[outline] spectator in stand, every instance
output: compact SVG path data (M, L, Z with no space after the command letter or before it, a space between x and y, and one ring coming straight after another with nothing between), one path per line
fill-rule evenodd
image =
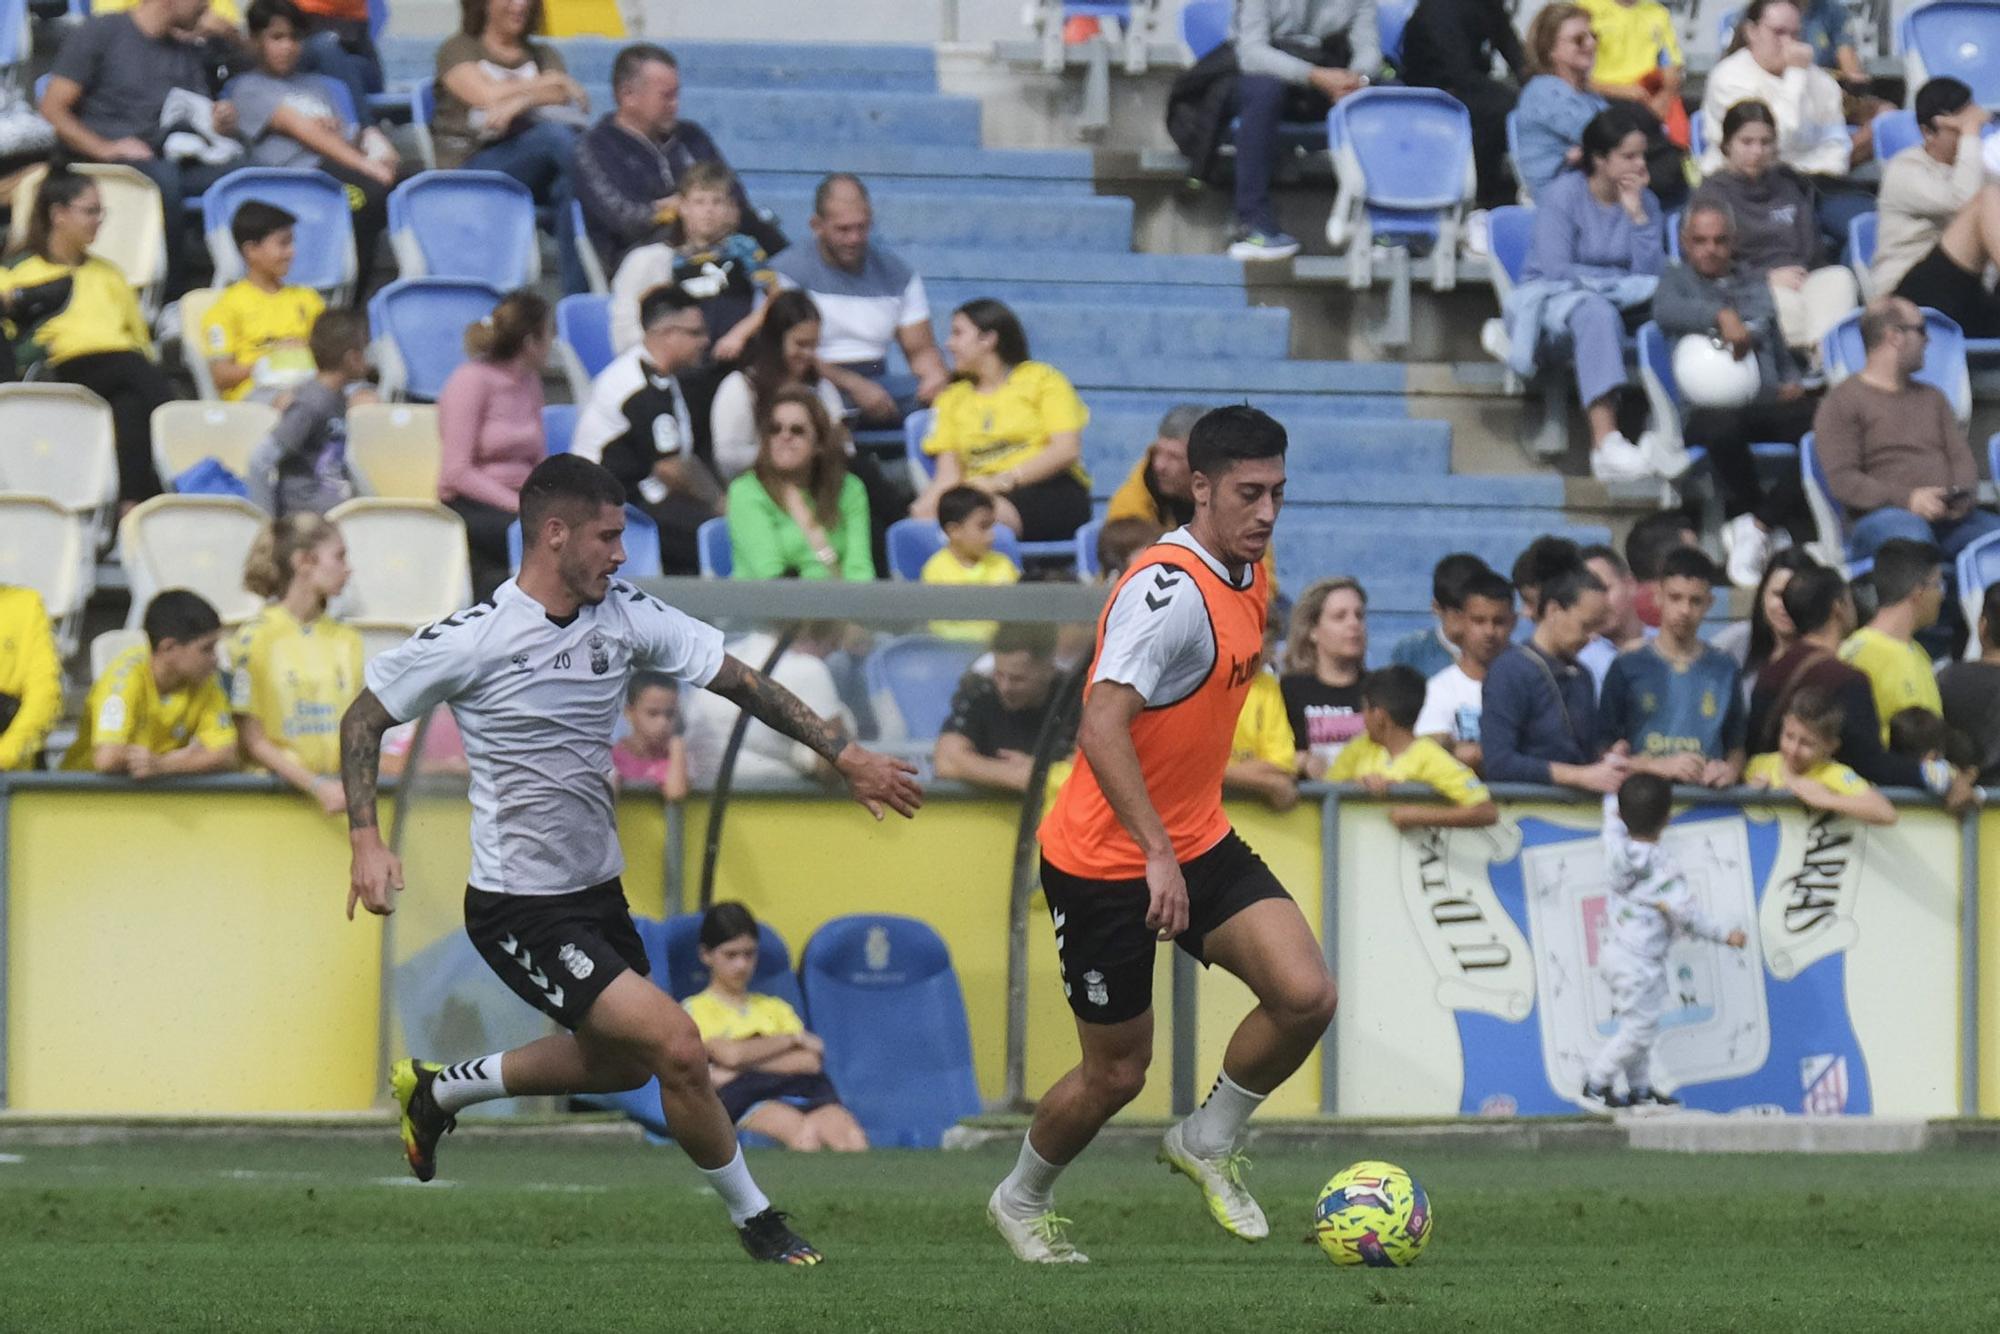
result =
M19 289L65 279L73 283L67 304L36 327L33 336L56 379L85 387L106 401L112 412L118 462L120 500L128 505L160 493L152 457L151 413L175 395L155 361L150 331L134 291L114 264L88 253L105 215L101 194L89 177L59 169L49 172L36 195L27 235L27 255L11 266L12 285Z
M749 342L742 366L725 377L716 388L711 410L712 449L717 473L728 482L753 465L759 449L758 423L776 392L791 385L807 388L819 398L831 421L839 423L844 409L839 392L819 370L816 351L821 334L820 314L811 297L801 290L781 292L766 305L761 322Z
M1807 0L1802 13L1801 39L1811 48L1817 66L1832 73L1851 99L1875 100L1869 96L1872 82L1849 32L1848 8L1842 0ZM1864 123L1875 111L1870 109L1857 123Z
M1795 0L1750 0L1728 53L1708 73L1701 112L1706 150L1699 164L1704 177L1724 168L1724 120L1729 109L1744 101L1761 101L1775 115L1777 159L1813 181L1819 192L1817 212L1820 229L1835 252L1846 244L1848 222L1874 206L1869 195L1845 182L1849 171L1872 157L1872 133L1866 125L1850 137L1839 83L1813 64L1812 49L1800 40L1801 12Z
M1859 304L1859 290L1852 270L1842 264L1821 262L1840 248L1825 245L1815 218L1813 186L1789 166L1778 161L1776 119L1766 104L1751 99L1730 107L1722 119L1724 167L1709 176L1694 197L1689 212L1709 204L1723 206L1738 271L1749 278L1765 280L1784 342L1816 366L1820 340Z
M1194 504L1187 458L1187 441L1195 422L1209 410L1203 404L1181 403L1170 409L1161 420L1154 440L1108 502L1106 522L1129 518L1143 519L1167 531L1185 525L1193 519Z
M1556 0L1537 9L1527 31L1527 47L1532 75L1523 87L1514 112L1519 152L1513 165L1531 199L1535 199L1564 170L1580 162L1582 130L1610 104L1590 86L1599 44L1589 12L1579 5Z
M461 31L445 40L436 55L436 107L431 129L439 167L497 171L514 178L533 192L537 203L551 210L564 292L582 292L587 286L568 218L574 191L570 168L578 139L587 124L587 96L568 72L557 48L530 36L544 29L541 0L461 0Z
M1424 683L1412 667L1394 665L1369 673L1361 682L1364 734L1345 747L1326 773L1329 782L1358 782L1373 795L1382 796L1397 784L1427 785L1450 803L1447 807L1399 805L1391 808L1387 817L1397 830L1488 827L1498 822L1499 813L1483 781L1431 739L1419 737L1413 731L1425 699Z
M1595 687L1601 691L1611 665L1619 654L1642 646L1650 636L1649 628L1639 615L1637 606L1638 584L1631 566L1609 545L1595 545L1581 549L1580 555L1587 569L1606 592L1605 615L1597 624L1596 633L1576 655L1577 661L1589 671Z
M1447 555L1434 566L1431 610L1436 622L1432 628L1410 633L1397 641L1391 651L1390 662L1412 667L1427 681L1456 662L1461 655L1465 590L1480 576L1493 573L1479 556L1461 552Z
M241 152L223 156L237 125L237 108L229 101L213 101L208 112L213 135L202 141L217 162L183 157L170 149L163 113L170 98L210 100L216 92L200 37L216 28L206 0L140 0L126 13L98 13L70 31L57 54L38 107L71 159L128 165L148 176L162 193L169 295L178 295L187 284L184 263L189 230L182 201L199 195L236 164Z
M1893 538L1876 550L1871 578L1877 597L1877 608L1867 624L1853 633L1840 648L1840 659L1867 676L1886 745L1889 738L1889 722L1902 710L1914 708L1942 716L1943 707L1929 652L1917 643L1917 636L1937 623L1946 592L1940 550L1934 544Z
M811 226L815 245L788 248L771 263L783 285L809 291L822 315L821 368L868 425L897 425L920 404L930 404L951 380L930 329L930 310L921 277L897 256L871 243L872 205L865 185L852 174L834 173L818 183ZM902 349L912 376L889 373L887 357L892 340Z
M817 395L803 386L786 386L775 394L762 419L762 445L753 468L732 481L727 491L727 520L731 546L733 578L871 581L875 576L867 495L860 480L849 472L840 434Z
M680 734L679 688L674 678L655 671L635 672L627 686L625 717L627 733L612 747L613 767L623 787L629 788L635 785L658 792L667 801L685 800L690 790L685 740Z
M1632 604L1642 625L1657 628L1659 622L1659 583L1666 555L1677 548L1700 545L1699 533L1685 510L1667 509L1645 515L1635 522L1628 533L1624 548L1625 562L1637 584Z
M1708 449L1724 508L1723 540L1732 584L1754 587L1773 551L1787 542L1811 537L1811 518L1795 469L1768 487L1759 476L1751 446L1761 441L1797 444L1812 427L1816 402L1806 394L1798 362L1781 331L1777 281L1734 261L1735 232L1730 209L1716 198L1698 195L1682 219L1682 261L1669 266L1654 297L1653 316L1667 340L1701 337L1721 340L1738 361L1754 357L1761 382L1755 399L1735 409L1689 406L1682 430L1687 443ZM1683 385L1684 396L1697 387Z
M1488 671L1483 689L1480 739L1485 775L1489 782L1523 782L1569 786L1603 794L1615 792L1629 769L1624 755L1604 755L1597 743L1598 728L1595 693L1590 675L1575 658L1607 615L1605 590L1595 575L1580 563L1545 573L1538 591L1538 613L1534 635L1502 652Z
M631 249L651 241L677 239L681 216L680 179L694 164L706 162L727 166L720 150L701 125L679 119L680 76L674 56L658 45L637 42L620 50L610 70L615 108L591 127L576 145L573 175L590 243L595 246L606 273L615 273ZM751 235L768 255L785 249L785 235L758 215L738 182L733 188L743 231Z
M346 186L363 286L373 267L377 243L386 226L387 194L397 181L402 160L386 135L371 125L358 129L344 124L315 81L299 72L313 51L342 50L339 38L326 30L308 38L309 21L295 0L254 0L247 17L258 66L232 79L230 89L251 165L324 171ZM365 115L368 105L365 95L355 100L356 109ZM380 88L379 65L373 74L377 92ZM323 69L318 72L348 80Z
M1137 555L1158 541L1167 531L1164 527L1142 518L1107 519L1099 534L1096 548L1100 582L1114 582L1123 575Z
M1021 575L1012 560L994 549L996 507L990 494L963 485L949 490L938 500L937 519L946 544L927 559L920 572L920 582L960 586L1004 586L1016 583ZM990 641L998 625L991 621L931 621L930 633L936 637L978 642Z
M1977 781L1984 786L2000 785L2000 582L1986 588L1977 630L1981 654L1977 660L1953 662L1938 675L1937 682L1946 724L1966 738L1977 764ZM0 769L4 767L5 747L0 746Z
M1544 351L1567 346L1590 425L1592 474L1601 482L1634 481L1676 476L1687 467L1684 459L1669 458L1651 432L1634 444L1618 430L1617 403L1630 384L1622 349L1627 324L1643 320L1666 262L1661 209L1647 185L1646 138L1633 112L1616 106L1595 117L1584 130L1579 170L1560 175L1538 199L1524 281L1510 292L1504 312L1512 369L1525 377L1533 374Z
M1383 69L1376 7L1367 0L1235 0L1229 42L1237 65L1235 219L1228 238L1227 256L1238 261L1283 260L1297 254L1300 243L1281 229L1271 199L1271 182L1281 148L1279 129L1285 119L1323 120L1330 105L1363 87Z
M213 773L235 768L239 741L218 671L217 647L224 628L214 608L199 595L184 589L169 589L153 597L142 618L147 643L134 645L116 656L90 689L76 739L65 756L61 767L141 780L153 777Z
M61 663L52 626L39 594L27 587L0 585L0 773L43 768L42 749L62 709L63 682Z
M1506 117L1517 104L1518 88L1493 77L1496 56L1503 61L1518 83L1528 78L1528 64L1508 6L1501 0L1419 0L1405 27L1402 41L1401 72L1408 85L1442 89L1464 104L1470 114L1478 208L1489 209L1515 202L1516 182L1507 165Z
M1686 62L1679 45L1672 13L1656 0L1578 0L1591 19L1598 46L1593 86L1599 94L1640 104L1668 127L1669 134L1684 148L1689 137L1685 111L1680 95L1685 79Z
M1510 580L1519 598L1522 618L1531 625L1539 623L1542 586L1549 578L1582 565L1582 556L1575 542L1551 535L1543 535L1533 540L1517 557L1510 571Z
M366 385L368 328L365 317L356 311L336 310L322 313L312 327L309 345L316 372L313 378L293 391L274 428L251 454L246 481L251 502L275 519L298 513L322 514L355 495L358 488L347 453L346 412L353 403L376 401L375 392Z
M244 568L243 585L268 604L236 632L230 655L229 690L241 755L247 767L268 771L316 802L327 815L339 815L346 807L340 772L339 720L362 688L363 646L359 633L328 615L328 603L342 592L349 578L346 547L338 528L316 514L298 512L269 524L253 545Z
M1738 664L1726 653L1702 642L1700 628L1714 601L1713 589L1720 572L1699 548L1686 547L1668 554L1661 579L1662 623L1657 637L1621 654L1610 667L1599 698L1599 742L1606 752L1619 747L1629 758L1631 772L1654 774L1680 784L1721 788L1734 785L1742 772L1745 756L1746 712L1740 689Z
M1081 465L1081 433L1089 414L1068 380L1053 366L1030 360L1027 336L1013 312L1000 301L982 298L966 303L953 313L948 343L956 371L955 382L937 396L934 419L922 450L937 460L933 480L909 508L913 517L932 518L942 493L962 483L993 495L999 520L1028 542L1067 539L1090 520L1089 476Z
M842 701L826 657L840 650L847 628L839 621L808 621L800 625L790 647L766 670L778 643L776 636L761 629L729 642L728 652L797 696L808 707L854 736L855 720ZM833 780L836 776L831 766L810 748L753 719L746 730L734 771L734 782L795 781L799 779ZM736 705L708 691L694 691L684 705L686 739L691 781L707 790L717 782L723 750L741 712Z
M627 487L629 502L645 510L659 527L663 567L668 576L699 573L697 532L702 522L719 515L723 491L713 469L708 425L714 380L690 374L704 359L709 335L697 301L677 286L665 286L648 293L641 302L642 343L620 355L596 378L578 421L572 451L606 467Z
M1224 792L1247 793L1259 797L1272 809L1283 813L1298 803L1297 759L1298 745L1291 728L1280 681L1273 669L1276 655L1279 623L1274 615L1266 620L1260 667L1245 696L1232 739L1231 755L1224 776Z
M2000 299L1985 287L1985 273L2000 257L2000 184L1990 179L1981 147L1989 113L1974 101L1968 85L1946 76L1929 81L1917 93L1913 107L1923 141L1897 154L1884 167L1878 201L1877 247L1871 270L1878 292L1891 292L1950 316L1970 338L2000 338Z
M1818 565L1806 548L1794 546L1777 553L1768 564L1755 593L1749 619L1732 623L1715 636L1715 646L1731 654L1741 669L1742 691L1746 704L1765 666L1792 646L1798 634L1783 606L1783 595L1796 572Z
M1367 656L1367 594L1357 579L1339 576L1316 581L1302 593L1292 611L1280 684L1298 750L1295 761L1298 774L1319 780L1344 746L1362 733L1360 685Z
M1481 569L1463 584L1459 656L1427 680L1424 706L1416 725L1417 734L1439 740L1458 760L1476 772L1483 772L1483 754L1480 742L1484 684L1499 656L1511 645L1515 624L1514 591L1507 579L1488 569Z
M1894 825L1898 816L1892 804L1853 768L1838 759L1844 738L1849 735L1846 710L1841 700L1824 688L1808 685L1794 691L1784 706L1781 728L1772 750L1752 758L1743 777L1747 786L1788 791L1807 808L1877 826Z
M1058 706L1054 631L1046 625L1015 622L1002 625L993 636L991 675L969 672L961 679L934 749L933 762L937 777L1013 793L1026 792L1036 749L1050 715ZM1066 757L1073 747L1073 736L1055 736L1052 754Z
M303 46L301 68L341 81L348 89L357 113L367 119L370 95L384 91L385 85L382 61L373 41L368 0L297 0L306 21L300 33Z
M1980 536L2000 528L2000 517L1977 507L1978 467L1948 400L1937 388L1911 378L1922 365L1928 334L1922 313L1906 297L1881 297L1868 304L1859 325L1867 360L1862 368L1828 392L1814 415L1816 446L1833 498L1846 508L1850 521L1848 544L1852 558L1867 558L1892 537L1939 544L1949 561Z
M541 417L544 399L541 377L554 339L550 308L544 298L526 289L509 294L485 317L465 329L466 360L454 370L438 396L438 418L442 452L439 479L439 498L465 521L475 598L484 600L510 575L507 533L519 512L519 491L529 472L548 455Z
M308 343L315 322L326 306L314 289L285 283L295 252L294 229L298 218L285 210L253 198L240 205L231 221L231 236L244 262L246 276L226 286L202 318L203 348L214 383L225 400L272 402L311 378L315 369Z
M716 361L737 363L760 320L764 300L777 290L777 281L757 240L739 230L740 214L735 199L738 188L734 176L719 162L702 162L689 167L679 182L681 241L673 245L661 241L633 249L618 266L611 284L611 330L614 349L624 351L639 341L638 308L642 294L664 283L683 283L691 293L707 292L701 299Z

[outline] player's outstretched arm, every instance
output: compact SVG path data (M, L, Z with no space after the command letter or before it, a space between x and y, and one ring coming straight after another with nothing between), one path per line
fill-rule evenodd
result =
M923 797L914 766L906 761L872 752L849 740L838 724L821 717L788 689L734 657L727 655L707 690L738 705L746 713L784 735L802 743L828 761L845 780L855 800L879 820L887 807L909 818L921 807Z
M372 691L364 688L343 716L341 727L341 773L350 832L351 866L347 916L352 920L357 902L373 914L386 915L394 911L390 893L404 888L401 864L381 841L377 819L377 790L382 737L396 722Z

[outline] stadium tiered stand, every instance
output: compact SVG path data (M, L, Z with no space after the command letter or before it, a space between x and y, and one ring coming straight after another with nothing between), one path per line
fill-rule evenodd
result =
M251 453L276 424L279 414L268 404L248 401L228 403L180 400L163 404L152 413L153 456L156 470L163 484L172 490L175 480L205 459L213 459L239 478L247 478Z
M402 279L444 277L474 279L504 290L534 284L542 270L533 194L516 180L495 171L424 171L400 183L388 197L388 233Z
M214 286L220 288L244 276L244 264L231 230L236 211L247 201L255 200L282 208L299 219L294 228L295 252L287 283L318 289L334 304L346 304L358 278L358 259L346 189L340 182L320 171L249 167L235 170L212 186L202 198L203 227L207 248L214 267Z

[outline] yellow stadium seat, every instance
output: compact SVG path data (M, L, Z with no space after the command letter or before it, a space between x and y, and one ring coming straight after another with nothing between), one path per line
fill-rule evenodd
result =
M471 603L471 587L465 529L457 514L435 502L361 497L338 506L328 513L346 541L351 576L339 608L342 620L360 630L369 647L378 649L424 625L443 618Z
M178 309L183 359L197 387L197 397L207 401L220 401L223 397L215 384L205 351L205 341L202 330L203 319L222 294L219 288L198 288L187 291L179 300Z
M279 414L269 405L251 402L229 403L179 400L166 403L155 409L151 419L155 467L163 483L170 486L173 479L206 457L213 457L240 478L247 478L250 455L276 424Z
M350 464L373 496L408 500L437 501L441 456L437 408L429 405L377 403L357 405L348 410L347 431Z
M98 396L81 387L54 383L0 384L0 490L44 496L86 520L92 556L104 537L118 493L118 471L111 410Z
M84 604L90 592L91 553L87 543L88 528L83 518L44 496L0 493L0 583L26 587L37 591L56 630L60 650L65 657L74 650Z
M93 682L102 676L116 657L128 649L148 642L143 629L118 628L100 633L92 639L89 650L91 678Z
M128 629L141 625L146 605L159 591L171 588L189 588L210 602L227 625L247 620L261 608L263 600L243 587L243 570L251 546L269 521L267 516L244 500L232 497L167 495L145 501L130 511L119 525L119 547L132 593Z

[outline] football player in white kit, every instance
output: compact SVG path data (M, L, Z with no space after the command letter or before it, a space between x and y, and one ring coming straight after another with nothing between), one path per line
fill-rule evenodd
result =
M392 1071L407 1158L420 1181L436 1175L435 1145L466 1105L494 1097L628 1091L658 1077L662 1110L676 1140L721 1196L747 1250L756 1260L810 1265L821 1255L790 1228L751 1179L728 1116L711 1086L703 1041L687 1013L655 984L622 893L610 759L611 737L628 679L635 670L656 670L714 692L826 758L877 820L887 808L911 817L923 801L913 765L862 749L782 687L724 652L722 634L612 575L624 563L624 488L609 472L581 457L559 454L539 464L522 487L520 511L525 547L521 570L486 602L435 623L366 666L365 688L342 719L341 750L353 856L347 912L391 913L404 878L377 829L376 796L380 742L387 729L448 703L459 725L471 774L472 862L465 907L468 936L504 982L571 1032L452 1066L405 1059Z

